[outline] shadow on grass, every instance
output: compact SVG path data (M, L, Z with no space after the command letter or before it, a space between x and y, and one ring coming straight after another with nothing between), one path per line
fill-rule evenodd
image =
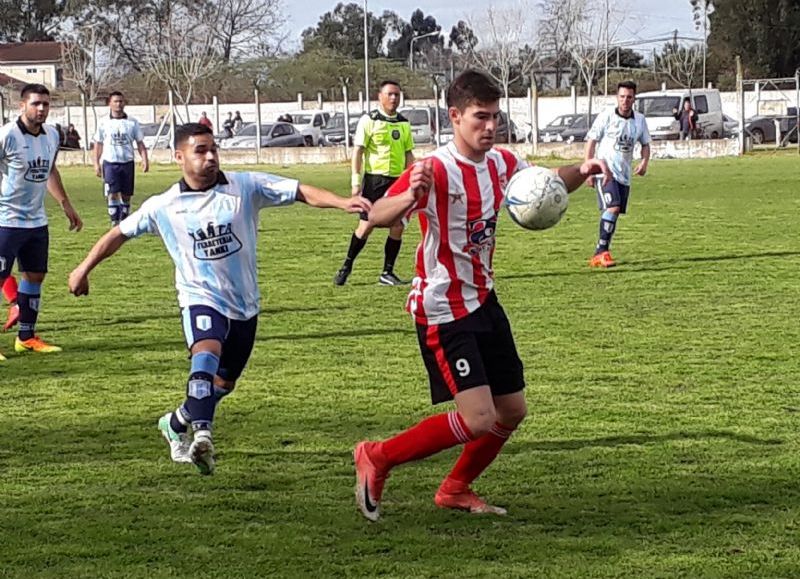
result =
M398 334L415 334L414 329L405 329L387 328L383 329L371 328L346 330L300 334L285 334L267 335L259 339L262 340L309 340L333 338L359 337L376 336Z
M533 441L528 443L515 443L507 448L508 453L535 451L554 452L576 450L595 447L613 447L629 445L646 445L677 441L704 441L714 439L719 439L764 446L770 446L783 444L782 439L765 439L729 431L712 430L695 432L682 431L657 435L624 435L612 436L590 439L578 439Z
M800 256L800 252L788 251L781 252L766 252L760 253L686 257L673 259L655 259L644 261L631 261L619 260L617 267L603 270L591 269L587 266L572 270L536 272L496 276L502 280L531 279L535 278L562 277L604 274L618 274L691 269L693 263L708 263L732 261L795 257Z

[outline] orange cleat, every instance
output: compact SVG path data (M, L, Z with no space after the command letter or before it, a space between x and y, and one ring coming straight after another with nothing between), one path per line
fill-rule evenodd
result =
M354 450L354 458L356 474L356 483L355 490L356 502L364 517L371 521L377 521L380 515L380 502L383 489L388 473L376 455L376 448L379 443L363 441L357 444Z
M434 500L435 504L440 508L462 510L475 514L486 514L507 515L506 509L488 504L470 489L469 486L461 482L446 478L436 493Z
M27 340L21 340L18 336L15 341L15 351L19 353L25 352L27 351L41 353L54 353L63 351L60 347L53 345L47 343L37 336L35 336Z
M6 331L18 323L19 317L19 305L15 303L10 306L8 312L6 321L3 327L3 331Z
M588 265L592 268L608 268L613 267L617 265L613 259L608 251L607 251L594 255L590 260Z

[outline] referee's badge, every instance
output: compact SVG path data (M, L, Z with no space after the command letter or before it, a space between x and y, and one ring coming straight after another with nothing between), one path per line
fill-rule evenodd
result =
M394 140L399 140L400 138L400 131L396 129L393 129L391 135Z

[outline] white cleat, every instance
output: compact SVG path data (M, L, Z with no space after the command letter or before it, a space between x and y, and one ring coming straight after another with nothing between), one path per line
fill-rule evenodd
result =
M199 430L194 433L194 439L189 449L190 460L194 463L201 475L211 475L215 467L214 446L210 430Z
M167 442L170 448L170 454L171 460L177 463L192 463L189 453L191 441L188 433L179 433L174 431L170 425L170 420L172 412L168 412L158 420L158 428Z

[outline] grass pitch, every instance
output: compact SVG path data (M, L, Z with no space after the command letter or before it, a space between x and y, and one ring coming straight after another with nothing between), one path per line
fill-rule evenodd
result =
M649 176L634 181L630 214L621 219L612 249L622 265L609 272L590 271L585 265L596 241L598 216L592 191L585 188L572 196L564 222L544 233L526 232L502 217L496 256L497 292L508 313L526 369L530 416L495 464L476 484L477 491L510 510L507 518L474 517L435 509L433 491L456 457L456 450L396 470L386 486L383 520L370 525L355 511L351 449L359 439L388 436L433 412L411 320L403 311L406 289L377 286L385 234L374 233L346 287L333 287L331 279L344 256L355 217L301 206L262 211L259 264L263 307L254 355L235 392L220 407L215 431L220 460L214 477L199 477L192 466L172 464L155 425L158 417L181 401L188 367L174 294L172 265L157 238L133 240L93 274L90 297L76 300L66 292L66 276L107 226L99 182L87 169L62 169L67 187L87 226L81 234L68 234L63 218L51 204L51 271L45 284L39 333L66 349L61 355L13 355L13 335L0 335L0 348L10 359L0 369L3 387L0 443L0 576L13 577L791 577L800 574L800 494L797 289L800 285L796 157L759 156L740 159L653 162ZM346 194L350 186L347 166L270 168ZM135 205L178 178L175 168L156 167L150 175L139 175ZM419 227L413 224L400 255L398 274L409 276Z

